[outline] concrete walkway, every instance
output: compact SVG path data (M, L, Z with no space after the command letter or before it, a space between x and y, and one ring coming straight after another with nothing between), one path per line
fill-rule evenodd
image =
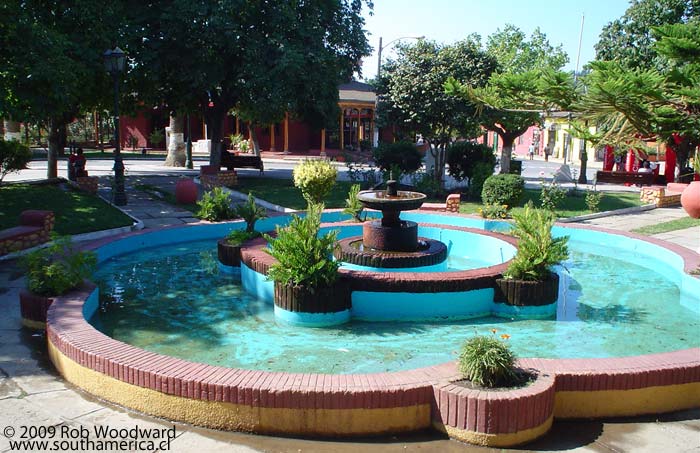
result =
M22 328L19 315L18 293L25 283L15 261L0 262L0 429L8 435L7 426L15 429L13 440L17 440L23 426L54 426L83 427L106 426L124 428L170 428L173 423L138 414L95 399L66 383L57 375L47 357L45 336ZM639 452L700 452L700 409L660 416L590 421L556 421L551 432L525 449L506 451ZM325 440L306 440L257 436L204 429L175 423L176 437L165 451L182 452L241 452L258 451L281 452L396 452L403 451L474 452L505 451L468 446L430 433L336 442ZM177 178L158 177L137 179L131 176L127 185L129 198L128 212L144 221L147 227L187 223L194 220L190 212L175 208L134 188L137 183L173 188ZM627 231L646 225L685 216L679 207L591 220L586 223ZM685 230L657 235L694 250L700 248L700 226ZM0 435L0 452L19 451L10 449L9 437ZM107 187L110 181L103 179L100 183ZM63 451L89 451L80 448Z

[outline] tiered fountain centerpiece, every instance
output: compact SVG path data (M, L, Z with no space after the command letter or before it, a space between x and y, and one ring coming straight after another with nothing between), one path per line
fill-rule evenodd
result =
M400 215L402 211L419 209L427 195L417 192L398 190L398 181L388 180L386 190L371 190L359 192L358 198L366 208L382 211L382 219L364 222L362 238L354 237L340 241L336 257L345 262L359 265L383 268L405 268L439 264L447 259L447 248L443 243L430 239L418 237L418 226L416 222L401 220Z

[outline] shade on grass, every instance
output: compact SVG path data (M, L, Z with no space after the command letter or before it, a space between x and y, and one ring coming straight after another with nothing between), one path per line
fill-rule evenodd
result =
M132 219L100 198L74 189L67 185L53 184L30 185L26 184L15 184L0 187L0 229L10 228L18 225L20 213L25 210L33 209L42 210L51 210L56 214L56 220L54 230L60 234L76 234L132 225Z

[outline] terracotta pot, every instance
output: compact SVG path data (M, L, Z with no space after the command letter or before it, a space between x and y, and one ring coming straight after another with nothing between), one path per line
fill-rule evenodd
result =
M176 185L175 190L176 201L181 204L193 204L197 201L198 193L198 188L192 179L184 178L177 181Z
M28 290L21 290L19 296L21 317L25 320L35 323L45 323L48 309L53 302L53 298L48 297L35 294Z
M219 261L223 264L229 266L240 266L241 258L241 245L233 245L228 242L226 238L220 239L217 243L217 252Z
M342 279L338 279L332 286L328 287L310 288L306 286L289 285L285 285L278 282L274 283L274 301L275 305L287 311L307 313L334 313L346 310L351 308L350 288L348 283Z
M494 301L498 303L505 303L509 305L520 306L534 306L549 305L557 300L558 294L559 276L555 273L550 273L550 278L540 281L529 281L513 279L496 279L496 286L494 296Z
M692 181L683 191L681 195L681 205L690 217L697 219L700 218L700 181Z

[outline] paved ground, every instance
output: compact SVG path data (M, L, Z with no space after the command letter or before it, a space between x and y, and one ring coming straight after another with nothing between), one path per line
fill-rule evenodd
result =
M59 426L80 427L107 426L132 428L171 427L169 422L141 415L98 401L65 383L53 370L46 356L46 340L42 334L36 334L21 327L18 303L18 293L25 283L14 262L0 262L0 431L13 426L16 440L23 426ZM547 436L519 451L628 452L700 452L700 409L656 417L647 417L619 420L556 422ZM234 452L258 451L285 452L355 452L359 450L375 452L422 451L457 452L488 452L493 450L466 445L440 437L433 433L335 442L268 437L222 432L176 424L176 435L168 451L185 452L229 451ZM139 179L131 179L127 185L129 198L128 212L142 218L147 227L191 222L190 213L173 208L154 198L132 191L136 182L153 184L171 191L176 177L148 177L140 174ZM597 219L586 222L610 228L628 231L637 227L684 216L680 207ZM700 226L686 230L660 235L695 251L700 247ZM11 451L8 439L0 435L0 453Z

